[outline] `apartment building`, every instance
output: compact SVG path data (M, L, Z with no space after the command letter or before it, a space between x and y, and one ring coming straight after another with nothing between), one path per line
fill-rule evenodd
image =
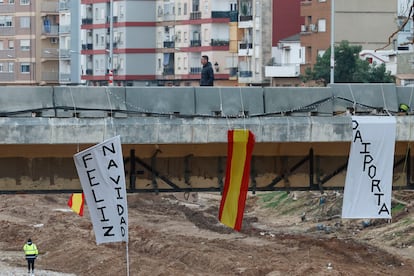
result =
M81 60L82 78L89 85L157 85L161 86L198 85L201 69L201 55L208 55L215 71L215 85L260 85L270 82L264 75L264 65L271 60L272 0L172 0L140 1L81 0L81 54L85 59Z
M58 64L59 57L57 49L59 44L58 35L58 0L0 0L0 85L52 85L58 83Z
M388 43L389 36L398 30L396 19L397 17L397 4L398 0L335 0L334 11L334 43L338 45L341 41L346 40L353 45L360 45L364 49L377 49L385 47L386 50L392 49L393 45ZM304 73L305 68L312 67L316 62L317 56L322 55L330 47L331 39L330 33L331 29L331 0L306 0L301 2L301 14L304 18L305 22L301 29L301 44L305 49L306 63L301 68L301 73Z
M231 22L237 22L237 0L212 0L208 1L192 0L171 0L161 1L156 1L157 8L156 17L157 22L156 35L156 47L157 51L156 66L156 77L160 85L198 85L201 71L201 65L200 61L202 55L207 55L214 68L216 85L230 85L235 80L229 80L230 76L230 71L237 66L237 53L230 53L230 26Z
M81 55L81 44L79 43L81 22L80 5L80 0L59 0L59 46L58 50L59 58L59 83L62 85L76 85L85 84L85 80L80 79L83 74L83 64L86 64L84 55Z
M399 30L398 34L392 37L392 41L394 45L394 50L401 52L412 52L413 50L414 33L413 20L412 21L414 10L410 10L413 8L413 0L398 0L398 8L397 25Z

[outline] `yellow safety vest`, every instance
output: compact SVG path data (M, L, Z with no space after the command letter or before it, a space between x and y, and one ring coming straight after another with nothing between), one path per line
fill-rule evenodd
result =
M38 251L36 245L34 243L30 244L30 245L26 243L23 248L24 251L26 256L34 256L38 255Z

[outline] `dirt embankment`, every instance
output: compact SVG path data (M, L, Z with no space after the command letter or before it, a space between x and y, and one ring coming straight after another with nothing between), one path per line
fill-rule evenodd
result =
M341 204L341 194L333 192L324 195L324 201L321 205L320 194L308 192L297 192L288 194L284 192L274 192L248 196L242 232L237 233L217 222L218 209L220 198L219 194L202 193L185 198L182 194L134 194L128 196L129 216L129 241L128 246L130 275L412 275L414 268L414 218L410 205L412 192L393 195L401 203L394 203L394 218L392 222L343 220L339 219ZM69 195L1 195L0 204L0 245L1 251L0 268L12 269L18 267L24 269L26 265L21 249L27 238L31 237L41 250L36 266L40 269L75 275L126 275L126 247L124 243L96 245L91 223L86 208L84 218L68 211L66 204Z

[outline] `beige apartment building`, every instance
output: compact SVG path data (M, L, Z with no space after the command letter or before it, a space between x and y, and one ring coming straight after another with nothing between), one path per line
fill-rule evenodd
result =
M44 85L57 84L59 70L58 65L59 55L57 50L59 43L58 36L59 24L58 4L57 0L50 1L44 0L2 0L0 3L0 85Z
M379 48L392 49L393 45L388 43L388 39L394 32L398 30L397 23L397 16L398 0L335 0L334 5L334 41L337 46L341 41L346 40L352 45L360 45L363 49L374 50ZM317 56L322 55L330 47L331 41L331 8L332 0L305 0L301 2L301 16L304 16L305 22L301 29L301 44L305 49L306 60L305 64L301 66L301 72L303 75L305 68L312 67L316 62Z

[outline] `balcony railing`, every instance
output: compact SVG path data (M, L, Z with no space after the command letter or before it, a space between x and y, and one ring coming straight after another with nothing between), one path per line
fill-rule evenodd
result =
M239 73L239 77L242 78L247 78L252 77L253 73L252 75L252 71L240 71Z
M229 41L227 40L215 39L211 39L211 46L227 46L229 45Z
M93 48L93 44L91 43L87 43L89 44L82 44L82 50L92 50Z
M166 48L174 48L175 46L175 42L173 41L164 41L163 43L163 47Z
M41 12L45 12L46 13L48 12L53 13L57 13L59 11L59 7L58 2L46 1L48 2L45 2L41 3Z
M45 81L51 81L56 82L58 81L59 73L57 72L42 72L42 80Z
M200 74L202 69L201 67L190 67L190 74Z
M201 40L191 40L190 42L190 46L193 47L200 47L201 45Z
M59 28L59 33L61 34L70 33L71 31L71 26L67 25L64 26L60 25Z
M199 11L194 11L190 13L190 20L194 20L201 19L201 12Z
M92 24L93 22L93 18L83 18L82 21L82 25Z
M59 76L59 82L63 83L63 82L67 83L65 82L70 82L71 78L71 74L69 73L60 73Z
M244 21L251 21L253 20L253 16L251 15L240 15L240 17L239 21L243 22Z
M174 68L164 68L163 71L163 75L174 75Z
M48 35L52 35L52 36L56 35L56 37L59 33L59 25L43 25L42 32L42 34Z
M230 68L229 69L229 76L232 77L237 77L238 69L237 67L232 67Z
M251 49L253 48L253 44L251 43L241 43L240 42L239 49L243 50L247 49Z

